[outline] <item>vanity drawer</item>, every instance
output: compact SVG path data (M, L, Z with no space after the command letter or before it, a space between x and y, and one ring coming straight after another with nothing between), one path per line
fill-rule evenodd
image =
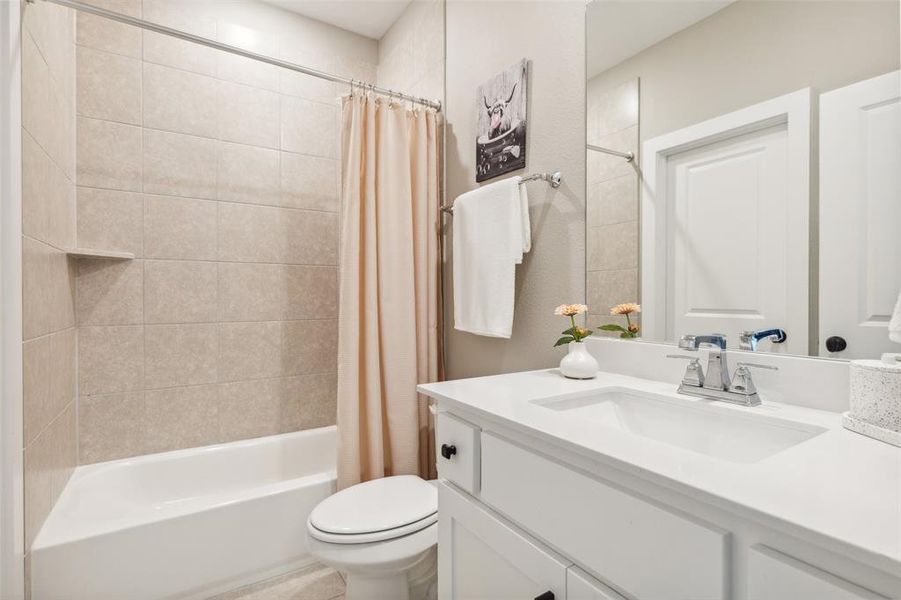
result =
M479 493L480 467L480 445L479 428L446 412L439 412L436 418L436 456L438 477L452 482L462 489L474 495Z
M481 499L597 576L638 599L713 600L727 597L729 533L672 512L582 473L527 450L491 434L483 433Z
M748 562L748 575L747 596L748 600L795 600L803 598L814 598L818 600L886 600L885 597L866 590L826 572L765 546L755 545L750 548Z

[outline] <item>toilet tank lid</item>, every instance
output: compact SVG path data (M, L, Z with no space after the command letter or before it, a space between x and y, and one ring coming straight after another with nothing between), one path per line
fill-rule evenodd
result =
M437 491L434 485L416 476L406 475L383 478L355 485L338 492L322 501L310 514L309 521L316 529L324 532L349 535L370 533L398 528L423 519L437 512Z

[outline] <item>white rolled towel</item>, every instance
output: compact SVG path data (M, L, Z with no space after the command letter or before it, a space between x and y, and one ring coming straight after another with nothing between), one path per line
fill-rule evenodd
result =
M901 293L899 293L899 297L894 309L892 317L889 324L889 336L890 340L897 343L901 343Z

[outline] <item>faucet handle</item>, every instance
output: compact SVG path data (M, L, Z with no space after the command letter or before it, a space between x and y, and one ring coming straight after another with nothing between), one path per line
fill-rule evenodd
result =
M688 360L690 361L683 376L682 385L696 387L702 387L704 382L704 375L699 360L696 356L683 355L679 354L666 354L667 358Z
M757 388L753 381L749 368L757 368L777 371L779 367L752 363L738 362L736 370L730 385L730 391L751 396L757 393Z

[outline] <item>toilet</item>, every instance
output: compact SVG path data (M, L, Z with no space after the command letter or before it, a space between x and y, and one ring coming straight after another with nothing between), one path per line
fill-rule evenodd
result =
M320 561L346 575L346 600L433 600L436 596L437 550L437 490L434 484L412 475L403 475L374 480L349 487L323 500L311 513L307 522L310 553Z

